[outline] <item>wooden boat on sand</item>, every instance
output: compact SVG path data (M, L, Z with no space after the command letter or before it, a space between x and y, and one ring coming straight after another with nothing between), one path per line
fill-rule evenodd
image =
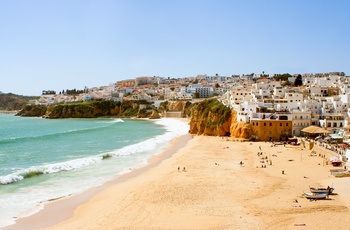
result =
M309 189L310 187L310 192L313 193L323 193L332 194L334 190L334 188L332 187L311 187L310 185Z
M328 195L328 193L307 193L305 191L303 195L308 199L312 199L316 200L321 199L326 199Z

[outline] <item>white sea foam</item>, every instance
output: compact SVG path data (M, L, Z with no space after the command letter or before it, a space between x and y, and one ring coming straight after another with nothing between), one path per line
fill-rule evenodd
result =
M40 166L31 167L27 169L22 170L18 170L18 171L9 175L3 176L0 177L0 184L9 184L17 182L22 180L25 179L26 175L31 174L29 173L35 172L39 174L48 174L55 173L63 171L69 171L77 169L91 165L96 163L102 161L102 156L99 156L95 157L89 157L72 160L69 161L52 164L48 164Z
M125 147L114 151L110 153L113 156L119 156L132 155L137 153L140 152L152 150L155 150L157 146L168 143L172 139L188 133L188 124L185 123L181 121L173 119L161 119L156 121L156 124L162 125L166 128L167 132L166 133L136 144L128 146Z
M114 118L116 119L112 119L100 121L102 123L116 123L123 122L125 121L120 118Z
M165 134L157 136L142 142L131 145L105 153L101 153L95 156L76 159L63 162L43 165L17 171L9 175L0 177L0 183L3 184L13 183L17 181L23 180L25 175L31 171L41 172L44 174L52 174L49 180L43 179L39 175L36 180L43 180L36 185L21 188L9 196L5 193L0 195L0 205L6 206L5 202L13 204L11 209L2 210L0 213L0 227L15 223L13 216L22 217L30 215L42 209L43 205L46 201L54 198L68 196L71 194L76 194L95 186L99 185L111 179L117 175L129 172L131 168L138 167L146 163L148 158L155 154L159 153L169 144L172 139L188 133L189 125L179 120L171 119L161 119L157 120L152 120L157 124L162 125L167 130ZM103 161L103 155L107 154L114 157L109 160ZM120 118L113 122L122 122ZM67 171L67 173L61 175L61 171ZM100 166L99 162L105 162ZM16 182L13 186L17 186Z
M4 184L2 185L14 183L16 182L24 179L24 177L20 175L15 174L11 174L9 175L1 176L0 179L0 184Z

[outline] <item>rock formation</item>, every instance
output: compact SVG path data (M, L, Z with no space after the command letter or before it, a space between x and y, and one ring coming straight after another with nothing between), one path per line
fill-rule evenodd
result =
M252 135L252 130L249 124L242 122L237 122L237 114L235 111L228 108L218 101L214 99L210 100L207 100L197 103L192 106L190 115L191 119L190 124L190 128L189 132L192 134L202 135L219 136L225 136L230 137L233 139L239 138L242 139L249 139Z
M156 119L161 117L160 114L165 111L182 111L184 115L190 118L190 128L189 133L198 135L225 136L233 138L249 139L253 133L250 124L237 121L237 113L229 108L225 107L222 103L215 99L209 99L197 103L193 103L181 101L165 102L161 103L158 109L151 104L144 101L127 101L123 102L103 101L84 102L80 103L50 105L46 106L40 105L27 105L16 115L25 116L40 116L48 118L85 118L108 117L126 117L149 118Z

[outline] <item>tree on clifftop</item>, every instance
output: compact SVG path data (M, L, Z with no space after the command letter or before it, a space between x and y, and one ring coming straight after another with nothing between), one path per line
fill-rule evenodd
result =
M302 76L299 74L296 78L294 82L294 85L297 87L302 85Z

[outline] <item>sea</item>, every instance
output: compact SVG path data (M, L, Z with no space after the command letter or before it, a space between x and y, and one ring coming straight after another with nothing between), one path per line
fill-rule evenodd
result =
M162 152L171 142L174 138L187 134L189 129L187 123L174 119L131 119L109 118L85 119L48 119L28 117L19 117L12 114L0 114L0 227L14 224L17 219L31 215L43 208L46 203L52 200L77 194L102 184L130 171L134 168L146 165L149 158Z

